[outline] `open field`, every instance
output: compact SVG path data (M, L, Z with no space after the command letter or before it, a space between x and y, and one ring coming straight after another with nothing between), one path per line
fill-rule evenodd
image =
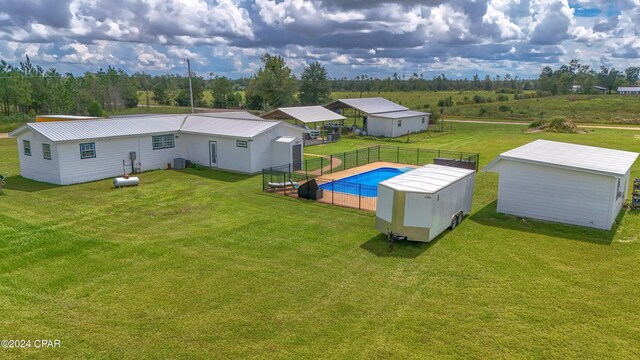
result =
M489 103L457 105L465 99L473 99L474 95L479 95L496 99L497 94L493 92L479 91L465 91L419 92L364 92L362 97L381 96L415 110L428 111L439 111L437 105L439 100L451 97L456 105L446 108L445 117L472 119L485 119L531 121L536 120L542 117L547 119L556 116L562 116L579 123L605 123L640 124L640 96L596 95L566 95L529 99L513 100L513 94L500 94L508 96L509 101L496 101ZM360 97L360 92L334 92L332 98Z
M0 198L0 331L6 339L61 339L61 349L0 349L0 357L22 358L434 358L640 358L640 239L640 212L626 211L613 232L525 220L496 214L497 174L478 173L472 212L455 231L447 231L431 244L401 242L388 254L385 236L374 230L375 214L260 192L261 178L213 170L157 171L142 174L140 187L114 190L108 180L62 188L19 179L15 139L0 139L0 172L9 171L8 188ZM480 152L482 167L501 152L538 138L640 151L640 139L635 131L596 129L585 134L526 134L523 127L511 125L457 124L453 133L431 137L414 135L406 146ZM346 138L337 143L307 149L312 154L331 154L377 143ZM636 164L631 177L640 175L640 164Z

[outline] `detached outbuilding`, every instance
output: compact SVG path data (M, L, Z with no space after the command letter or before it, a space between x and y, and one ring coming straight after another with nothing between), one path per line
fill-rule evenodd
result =
M376 211L376 228L389 236L391 240L402 239L426 242L432 240L448 228L454 228L471 209L475 177L475 170L431 164L422 167L391 178L378 184L378 195Z
M333 111L352 108L363 114L363 128L368 135L386 137L397 137L428 130L429 118L431 114L412 110L381 97L366 98L339 99L324 106Z
M549 221L585 226L610 230L626 199L630 176L630 170L639 153L543 140L537 140L520 147L501 154L482 171L499 172L499 182L497 212Z
M302 128L280 121L267 121L245 112L227 112L207 114L140 116L122 118L70 121L29 123L10 133L18 142L21 176L34 180L63 185L86 182L136 172L168 168L174 161L186 159L204 166L246 173L256 173L267 167L302 162Z

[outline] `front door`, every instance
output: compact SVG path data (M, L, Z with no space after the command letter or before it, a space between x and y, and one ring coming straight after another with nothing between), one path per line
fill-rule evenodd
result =
M214 141L209 141L209 145L210 149L209 148L210 162L210 166L213 167L217 167L217 143Z
M292 149L293 165L293 170L296 171L301 170L302 164L302 145L300 144L296 144L298 145L293 145Z

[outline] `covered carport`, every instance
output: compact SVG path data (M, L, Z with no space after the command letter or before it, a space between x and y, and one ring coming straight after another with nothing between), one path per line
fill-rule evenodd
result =
M260 116L264 119L291 121L294 124L305 128L305 146L319 144L327 142L338 141L340 137L339 129L342 127L345 117L333 111L327 109L321 106L303 106L299 107L287 107L277 108ZM323 131L317 130L322 127Z
M324 106L327 109L331 111L335 111L347 109L354 109L354 125L357 125L357 120L362 117L362 126L365 131L367 130L367 119L369 114L386 113L405 111L409 109L408 108L381 97L371 97L367 98L362 98L340 99L334 101Z

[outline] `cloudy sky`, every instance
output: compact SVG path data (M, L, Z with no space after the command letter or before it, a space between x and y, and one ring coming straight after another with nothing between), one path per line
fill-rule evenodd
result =
M183 58L190 57L194 71L206 77L211 73L235 77L252 75L260 65L259 55L266 52L281 54L298 75L309 62L319 61L325 65L332 77L353 77L363 74L380 77L417 73L429 78L444 72L449 77L471 77L474 73L494 75L508 74L535 78L542 67L548 65L555 67L576 58L597 68L602 64L623 69L629 66L640 66L640 0L396 0L138 0L0 0L0 59L16 64L27 55L37 64L64 72L82 73L111 65L130 72L141 71L154 74L185 73Z

